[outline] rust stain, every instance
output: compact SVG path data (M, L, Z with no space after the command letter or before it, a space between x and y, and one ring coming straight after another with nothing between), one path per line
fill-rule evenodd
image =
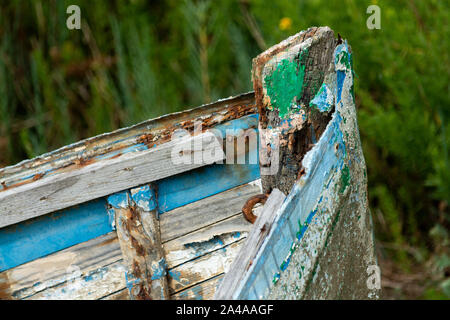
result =
M264 224L260 229L260 233L264 233L267 229L266 224Z
M93 163L96 162L95 160L91 158L92 159L83 158L79 158L75 160L74 161L75 166L79 167L83 167Z
M136 294L136 299L139 300L152 300L152 299L149 292L150 289L145 287L142 285L139 286L139 291L137 295Z
M253 262L253 260L250 260L248 265L246 269L247 272L251 266Z
M302 168L299 172L297 178L298 181L306 172L305 168L303 166Z
M120 151L119 153L111 157L110 159L114 159L119 157L123 155L122 154Z
M150 148L170 141L173 133L178 129L183 129L189 132L191 135L200 133L201 132L194 127L198 123L200 124L203 132L217 125L231 120L238 119L244 116L255 113L255 104L240 104L229 107L222 117L221 117L214 113L204 119L200 117L179 122L163 129L158 133L153 134L151 133L141 135L137 141L144 144Z
M202 132L217 125L232 120L237 119L256 112L256 107L252 97L243 97L236 100L226 101L220 101L210 108L217 111L208 113L207 117L202 116L203 110L186 112L186 114L181 116L176 114L166 116L162 119L155 121L156 127L151 128L147 123L144 128L128 129L132 135L132 130L149 131L139 135L136 139L136 143L144 143L149 149L170 141L173 132L177 129L183 128L193 133L195 122L199 121L202 125ZM83 149L77 153L85 152L86 156L73 160L69 160L51 171L51 175L74 170L98 162L100 156L126 148L130 147L130 142L119 143L115 143L111 146L104 146L103 144L111 143L113 137L120 137L120 134L114 132L106 137L94 137L81 142L75 147ZM55 154L54 156L46 158L34 158L32 162L20 165L23 170L30 170L49 163L72 151L70 149ZM32 178L18 181L6 181L1 182L0 192L26 184L33 182L43 177L48 172L36 173ZM100 161L106 161L120 157L123 153L118 154L106 159ZM0 176L6 174L5 170L0 170ZM190 116L191 118L185 119Z
M133 261L132 266L133 275L137 278L140 279L141 277L141 271L139 265L140 264L136 261Z
M10 282L9 278L6 272L2 272L4 273L0 273L0 300L12 300L13 298L11 295L11 291Z
M151 144L154 138L154 135L150 133L146 134L144 134L137 138L137 140L136 140L138 143L142 143L148 146L149 145Z
M39 174L34 175L32 180L35 181L40 179L46 174L42 173L37 173Z
M131 242L132 246L135 250L138 257L139 256L144 257L145 255L145 249L136 239L136 238L130 235Z
M146 287L144 283L142 281L136 284L135 284L132 290L132 292L137 290L137 294L135 294L134 298L138 300L151 300L150 292L150 289ZM137 279L141 279L142 277L142 272L140 268L139 264L137 261L133 261L132 266L132 270L133 276Z
M242 209L242 211L246 220L253 224L256 220L257 216L253 214L252 210L254 206L258 203L260 203L265 204L266 200L267 200L268 196L267 194L257 194L247 200Z

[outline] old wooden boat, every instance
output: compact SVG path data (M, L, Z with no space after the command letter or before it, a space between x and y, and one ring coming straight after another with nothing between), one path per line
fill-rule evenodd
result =
M97 136L0 170L0 299L316 299L377 298L380 289L367 279L377 265L374 253L371 219L368 208L366 170L358 131L353 93L353 75L350 48L327 27L314 27L292 36L255 58L252 72L255 91L140 123L134 126ZM253 224L248 219L253 214L259 216Z

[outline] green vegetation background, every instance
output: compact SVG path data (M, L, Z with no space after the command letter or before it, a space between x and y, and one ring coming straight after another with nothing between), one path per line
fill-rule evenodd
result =
M291 35L310 26L327 25L348 40L353 49L356 78L355 88L360 130L369 174L369 193L386 298L450 298L449 210L450 186L449 146L450 140L449 41L450 37L448 25L450 2L438 0L364 1L325 0L293 1L238 0L230 1L195 0L177 1L91 1L59 0L39 1L21 0L5 1L0 1L0 167L16 163L81 139L158 116L251 90L251 59L264 50ZM66 9L72 3L81 7L82 30L66 29ZM381 9L381 30L368 30L366 7L376 3Z

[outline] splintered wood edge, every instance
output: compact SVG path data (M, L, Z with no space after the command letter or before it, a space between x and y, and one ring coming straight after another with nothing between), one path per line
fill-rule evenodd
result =
M325 26L326 27L312 27L304 31L302 31L286 39L265 51L252 60L253 65L252 70L252 79L255 95L255 102L259 115L259 123L265 123L266 117L263 108L263 100L264 92L263 94L262 72L267 62L279 53L303 42L310 38L314 37L318 34L322 34L328 31L332 31L329 27Z

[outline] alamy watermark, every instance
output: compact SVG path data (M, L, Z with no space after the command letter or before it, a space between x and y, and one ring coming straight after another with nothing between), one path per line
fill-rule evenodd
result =
M381 29L381 10L379 6L377 5L371 5L367 7L366 13L371 15L367 18L366 25L369 30L377 29Z
M174 165L188 165L192 164L197 165L205 165L214 163L221 164L258 164L258 131L252 128L246 129L227 129L223 130L213 129L204 130L201 121L195 121L192 133L184 129L178 129L173 132L171 138L172 147L171 152L171 160ZM259 150L261 173L263 175L273 175L278 172L279 162L279 136L268 130L259 129L261 144Z
M375 265L369 265L366 271L369 277L368 278L366 282L367 288L370 290L380 290L381 288L381 272L379 266Z
M66 13L70 15L68 17L66 20L66 25L69 30L77 29L81 29L81 11L79 6L77 5L71 5L67 7L66 12Z

